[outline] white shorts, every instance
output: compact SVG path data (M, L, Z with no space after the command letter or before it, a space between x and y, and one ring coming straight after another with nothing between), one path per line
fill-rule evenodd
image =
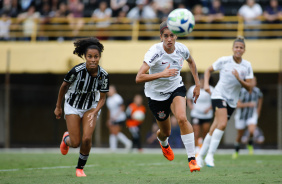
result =
M253 124L253 125L257 125L258 117L257 113L254 113L252 117L245 120L242 120L235 117L235 128L241 130L242 130L246 128L246 126Z
M65 115L69 115L73 114L81 116L79 117L82 118L85 112L89 111L90 109L98 107L97 106L98 102L93 103L91 107L92 108L87 109L83 110L85 109L78 109L71 106L66 102L64 104L64 111ZM97 118L99 117L101 110L98 112L98 116Z

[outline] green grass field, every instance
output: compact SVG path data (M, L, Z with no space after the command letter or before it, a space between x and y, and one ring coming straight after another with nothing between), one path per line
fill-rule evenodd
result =
M0 153L0 184L15 184L46 183L50 184L69 183L101 183L106 184L119 183L123 184L146 183L163 184L203 183L207 184L216 183L220 183L231 184L236 183L259 184L282 183L282 155L241 155L237 160L232 160L230 155L215 155L215 161L216 167L212 168L203 167L200 172L190 173L187 162L186 154L176 154L174 161L169 162L161 154L110 154L92 153L89 158L85 168L86 178L77 178L75 175L75 168L78 158L78 154L71 153L65 156L53 153L36 153L32 154L24 153Z

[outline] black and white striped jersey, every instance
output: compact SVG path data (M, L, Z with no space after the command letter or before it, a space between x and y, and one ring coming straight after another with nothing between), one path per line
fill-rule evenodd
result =
M239 100L243 103L247 103L251 102L256 103L256 106L254 107L252 107L238 108L236 112L237 118L238 116L240 120L246 120L252 117L254 113L257 113L257 107L259 99L263 97L263 95L259 88L255 87L254 87L252 91L252 93L250 93L244 88L242 88L240 93Z
M64 79L64 81L71 84L66 94L65 95L65 99L68 104L75 108L80 109L89 109L95 101L98 102L100 98L100 92L105 93L109 91L109 78L108 74L102 67L98 66L98 73L96 77L92 77L88 72L86 68L86 63L81 63L72 68L66 75Z

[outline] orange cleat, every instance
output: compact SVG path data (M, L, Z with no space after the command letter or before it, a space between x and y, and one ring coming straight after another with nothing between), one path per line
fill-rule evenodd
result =
M84 169L76 169L76 176L79 177L86 177L86 175L83 170Z
M194 171L200 171L200 168L197 164L196 160L192 160L189 162L189 166L191 173Z
M66 131L63 136L60 146L60 148L62 155L66 155L67 154L69 150L69 146L66 145L64 141L64 138L67 136L69 136L69 133Z
M174 159L174 154L169 144L168 143L168 147L166 148L164 148L160 143L160 147L161 146L164 157L168 160L171 161Z

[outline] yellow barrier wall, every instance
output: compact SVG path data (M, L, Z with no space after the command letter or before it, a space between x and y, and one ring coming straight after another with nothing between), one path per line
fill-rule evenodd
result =
M22 43L14 42L8 42L4 43L0 43L0 73L6 73L7 53L9 49L11 53L10 62L10 73L65 73L74 65L83 61L72 53L74 48L72 42L65 42L61 43L55 42L42 42L34 43L26 42ZM106 69L110 73L136 73L141 65L144 57L144 55L151 45L159 41L153 41L126 42L110 41L102 41L105 47L100 65ZM243 58L251 62L255 72L278 72L279 68L280 52L282 52L282 40L248 40L246 43L246 52ZM184 43L189 49L196 62L199 71L203 71L221 56L225 56L232 55L232 44L233 40L215 41L193 41L195 40L187 41L180 40L179 42ZM184 71L188 69L187 63L184 67Z

